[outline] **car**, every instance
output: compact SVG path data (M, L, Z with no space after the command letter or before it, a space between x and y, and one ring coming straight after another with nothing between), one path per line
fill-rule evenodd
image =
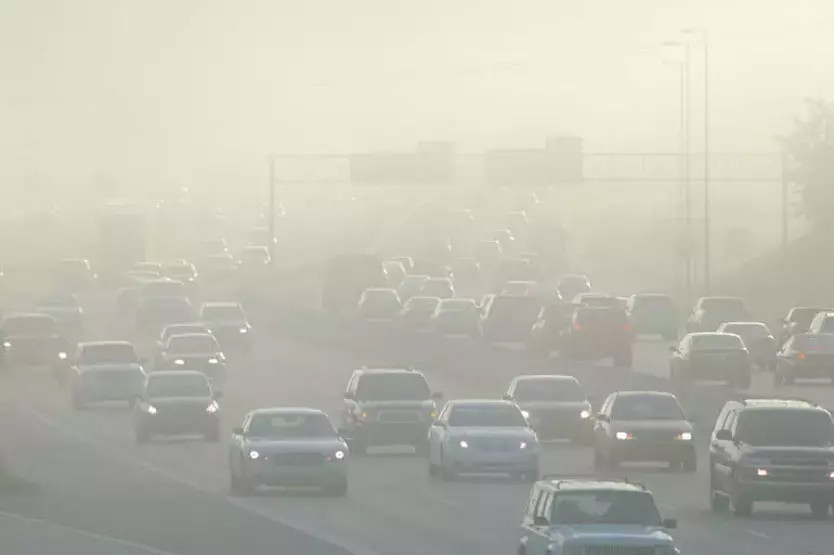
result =
M161 274L169 279L181 282L187 285L193 283L197 280L198 276L197 270L193 264L184 260L175 260L162 265L161 270Z
M143 388L135 403L133 412L135 436L138 444L148 443L156 436L201 435L208 441L215 442L220 440L221 425L219 400L222 392L213 390L209 379L200 371L179 370L166 372L151 372L147 377Z
M622 308L620 298L605 293L597 292L585 292L575 296L571 302L577 306L600 308Z
M755 502L766 501L809 504L814 517L827 519L834 499L834 448L831 441L834 436L834 422L829 411L807 401L781 397L767 398L747 397L726 402L714 426L709 444L710 460L710 497L712 511L722 512L731 507L735 516L749 516L753 511Z
M419 296L423 285L431 278L427 275L406 275L399 285L397 289L398 294L402 302L406 302L414 296Z
M56 319L50 315L38 313L13 313L4 317L1 325L3 339L4 353L4 364L13 367L23 367L46 366L57 372L67 367L70 346L62 332Z
M787 315L781 321L781 327L779 331L778 339L781 346L794 334L807 332L812 320L821 312L834 312L834 308L800 306L791 308Z
M723 324L718 328L717 332L735 334L741 337L748 352L752 363L762 370L771 371L775 368L776 361L777 343L770 330L763 322L728 322Z
M56 270L55 278L57 289L64 291L80 291L88 289L94 286L98 281L98 276L93 270L88 259L67 258L59 261Z
M524 375L513 378L503 398L515 402L519 406L540 440L568 439L578 443L587 443L591 436L592 406L578 380L572 376L547 374L549 375Z
M392 288L397 288L405 277L407 272L405 267L400 261L394 260L390 260L383 262L383 268L385 272L387 282Z
M190 333L179 335L171 335L164 347L155 355L154 370L166 370L187 369L199 370L211 376L215 376L224 370L226 365L226 357L216 339L212 334L202 333Z
M558 288L560 294L563 299L573 299L578 295L582 293L592 292L591 282L585 274L567 274L560 277Z
M498 265L503 255L503 250L501 244L496 240L480 240L474 246L474 259L480 264L482 268L493 268Z
M164 326L172 324L194 322L196 318L194 307L186 296L160 296L158 297L148 297L140 301L136 314L136 328L156 334Z
M432 322L433 316L442 299L435 297L416 296L409 299L404 305L399 314L399 323L401 328L408 331L419 332L428 332L432 331Z
M671 295L660 293L638 293L628 298L626 309L633 331L635 335L659 335L668 340L677 340L679 330L679 312Z
M396 290L388 288L371 288L364 291L361 296L357 308L357 312L362 321L368 324L388 324L393 322L398 316L403 307Z
M437 297L443 299L453 298L455 295L455 289L452 280L447 278L431 278L424 282L419 293L420 296L426 296Z
M508 281L503 286L499 294L504 295L510 295L531 296L536 289L537 283L533 281Z
M677 527L675 519L662 519L653 495L645 486L628 481L574 477L545 478L534 485L529 496L521 526L521 534L517 553L525 555L569 555L573 554L594 555L675 555L680 553L668 531Z
M242 425L233 430L229 451L230 487L232 494L252 494L258 486L315 486L332 495L343 496L348 492L348 468L349 449L347 444L334 428L326 414L319 409L282 407L253 410L245 416Z
M633 336L625 310L614 307L600 307L582 306L573 312L570 325L560 334L558 341L558 348L560 355L567 359L578 360L596 360L611 358L616 367L631 368L633 364Z
M75 352L71 359L71 404L74 409L81 409L92 403L111 401L127 402L131 406L144 385L146 374L133 344L127 341L94 341L79 343Z
M544 303L536 320L531 328L527 344L528 350L532 353L547 357L555 350L559 348L561 335L566 328L571 325L573 314L573 307L560 301Z
M539 444L536 434L516 404L512 401L484 399L462 399L447 402L429 430L428 439L428 469L430 477L451 480L464 473L495 473L510 474L513 478L535 481L539 476Z
M176 335L197 334L212 334L206 325L200 322L190 322L188 323L182 323L166 325L161 330L156 342L156 349L158 353L163 350L171 337Z
M746 389L751 385L751 366L749 354L742 340L738 335L713 332L687 333L677 345L670 348L672 355L670 363L670 379L677 386L683 388L697 380L717 380L724 381L737 388Z
M69 334L76 335L81 334L84 329L84 312L77 297L72 294L66 294L64 295L54 295L43 297L37 302L36 309L38 312L49 315L54 317L58 323L60 328Z
M136 287L140 286L147 282L159 280L163 279L162 273L150 271L139 271L131 270L124 273L124 283L129 286Z
M140 301L144 299L155 297L188 297L188 290L183 282L166 278L161 279L146 281L138 287Z
M250 245L243 248L239 253L237 259L238 265L245 269L251 270L262 269L272 263L272 259L270 255L269 248L265 246L260 246Z
M488 304L484 308L485 312L482 318L481 325L483 337L488 343L515 342L527 342L530 331L541 310L541 303L533 297L512 295L497 295L488 300Z
M252 339L252 328L242 305L236 302L216 302L206 302L201 305L199 316L199 320L209 329L211 334L215 336L221 346L250 348Z
M811 322L808 328L808 333L817 334L834 334L834 312L821 312L816 314L816 315Z
M441 300L432 318L432 328L436 333L445 337L454 338L458 337L479 338L481 334L480 325L480 307L474 299L456 298L449 298Z
M341 415L341 434L347 438L352 452L356 454L364 454L368 447L396 445L412 445L418 453L424 452L429 425L437 415L437 403L442 395L432 392L425 377L421 372L410 369L361 368L353 372L346 387Z
M385 287L387 283L381 260L376 255L360 254L342 254L331 259L326 267L321 298L324 310L333 313L339 313L356 307L363 292L368 289Z
M218 238L212 239L211 238L200 241L199 246L199 250L204 256L227 255L229 254L228 244L224 238Z
M491 290L495 292L501 292L507 283L513 281L538 282L541 278L540 270L527 258L506 258L501 261L495 271L492 283Z
M789 385L794 383L797 379L807 379L826 378L834 382L834 335L823 334L798 333L791 336L778 352L776 357L777 361L774 371L773 380L775 386Z
M693 426L687 419L677 398L672 393L655 391L620 391L611 394L603 403L594 421L593 435L595 467L599 469L613 469L623 462L642 461L666 461L671 469L682 469L686 472L696 472L697 462Z
M722 323L734 321L750 321L751 319L744 300L738 297L720 296L712 296L699 298L692 312L687 320L686 327L687 332L715 332Z
M390 259L391 261L396 262L400 262L407 273L411 273L413 269L414 265L414 261L412 257L408 256L395 256Z
M196 266L199 273L205 280L216 283L226 281L232 278L236 275L238 267L236 262L230 253L224 252L225 253L206 255L197 262Z

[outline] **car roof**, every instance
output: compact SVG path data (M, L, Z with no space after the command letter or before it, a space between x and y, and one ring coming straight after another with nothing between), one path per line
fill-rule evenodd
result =
M826 410L814 403L803 399L781 398L775 397L771 398L763 397L752 397L728 401L728 403L734 403L742 406L744 410L769 409L792 409L819 410L824 411Z
M110 346L129 346L135 349L135 346L132 342L124 340L104 340L102 341L93 341L81 342L77 345L80 349Z
M616 392L617 397L638 397L649 396L664 397L677 398L674 394L670 392L659 391L645 390L627 390Z
M643 493L648 491L643 485L632 483L625 481L586 479L568 479L545 479L543 482L554 489L561 491L602 491L611 490L637 492Z
M324 411L320 409L307 407L268 407L264 408L261 408L250 411L250 416L267 415L288 415L295 414L318 415L327 415Z
M201 308L233 308L242 307L242 303L231 301L212 301L208 302L204 302L201 304Z
M401 374L412 374L423 375L422 373L416 370L405 368L360 368L355 371L361 375Z
M517 407L516 402L500 399L494 399L484 398L482 399L456 399L448 401L448 404L453 407L482 406L504 406Z
M537 374L527 374L514 377L513 382L528 381L558 381L579 383L579 381L576 377L569 375L538 374Z
M211 383L209 379L203 372L196 370L167 370L163 371L156 371L148 374L148 379L164 378L169 377L198 376L199 376L205 379L207 383Z

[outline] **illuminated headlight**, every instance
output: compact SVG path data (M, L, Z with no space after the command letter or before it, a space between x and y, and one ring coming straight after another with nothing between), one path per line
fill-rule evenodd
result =
M332 458L336 460L343 460L346 456L345 452L341 450L336 450L338 451L334 452Z
M519 445L519 449L522 450L524 450L528 448L528 443L525 441L521 441Z
M219 362L218 358L214 357L208 359L208 363L211 364L218 364Z
M214 414L218 412L219 408L219 407L216 403L212 403L206 408L206 412L210 414Z
M67 358L67 353L65 352L59 352L58 354L58 358L61 360L66 360Z
M429 418L433 420L437 418L437 414L439 414L434 409L429 412Z
M174 362L175 365L177 365L181 366L185 364L185 361L182 359L176 359Z
M146 409L147 413L153 415L157 414L159 412L158 411L155 406L149 405L148 405Z
M617 440L629 440L633 437L631 433L620 431L622 432L616 432L615 436Z
M465 440L460 440L459 445L460 447L465 449L469 448L469 445L467 441Z
M580 418L584 420L589 418L590 416L590 412L587 410L582 410L580 413Z
M830 479L834 480L834 470L832 470L829 475L829 479Z
M770 474L769 473L767 469L760 468L756 469L756 475L759 477L766 477Z
M239 331L241 334L245 334L249 331L247 327L241 327L239 330Z
M260 458L260 454L259 452L255 450L251 450L249 453L249 458L252 460L256 460Z
M6 348L10 348L12 346L11 342L7 341L5 341L4 340L3 345Z
M687 441L691 441L693 436L691 432L681 432L676 436L678 440Z
M529 411L523 410L521 412L525 419L529 419L530 418L530 414Z

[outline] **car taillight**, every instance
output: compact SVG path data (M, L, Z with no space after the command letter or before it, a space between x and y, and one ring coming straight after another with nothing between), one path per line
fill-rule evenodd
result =
M622 330L626 332L628 332L630 329L630 327L629 323L624 323L622 327Z
M796 354L796 358L799 360L804 360L805 358L805 353L801 352L800 352Z
M574 323L574 328L575 330L580 331L583 329L581 324L577 323Z

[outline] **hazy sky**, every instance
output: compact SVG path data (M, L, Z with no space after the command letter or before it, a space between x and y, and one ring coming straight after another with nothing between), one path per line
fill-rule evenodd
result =
M677 146L678 72L662 61L677 54L656 44L676 37L683 26L710 28L713 133L715 149L770 149L772 137L786 128L804 97L834 97L834 4L828 0L761 1L745 0L514 0L295 0L0 0L0 146L7 155L0 174L4 188L15 187L28 176L73 185L100 175L188 184L216 176L261 176L267 152L348 151L378 148L408 149L418 140L457 140L462 151L502 146L538 146L547 134L580 134L592 150L674 150ZM702 71L699 46L693 46L693 134L701 135Z

